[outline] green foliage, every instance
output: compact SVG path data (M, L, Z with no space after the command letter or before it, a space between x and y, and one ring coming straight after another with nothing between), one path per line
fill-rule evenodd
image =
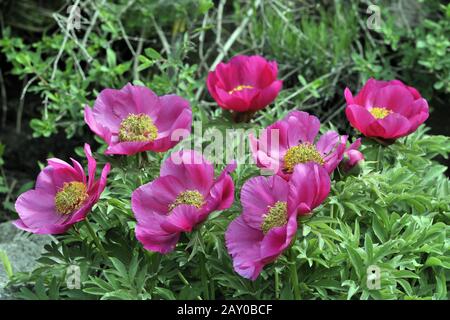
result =
M76 30L68 29L67 16L55 14L54 17L59 27L58 32L51 34L43 34L42 39L33 43L27 43L19 36L15 36L10 27L4 28L0 42L0 49L12 67L11 73L24 80L23 97L27 93L33 93L41 97L42 105L36 106L42 117L31 119L30 124L34 137L49 137L63 128L68 138L77 135L82 136L84 124L83 111L85 104L92 105L99 91L107 87L120 88L128 82L141 83L151 82L154 90L160 93L179 91L187 91L185 95L190 99L193 82L191 75L195 71L196 65L186 65L183 61L189 51L190 42L187 36L181 37L175 49L167 59L162 59L158 52L149 47L147 38L155 34L142 27L152 24L154 18L149 12L156 14L175 9L176 15L168 16L169 20L158 19L158 23L167 24L172 23L178 27L173 30L174 36L185 31L188 20L206 12L211 5L210 1L189 1L162 4L158 1L136 1L131 6L125 1L116 5L107 5L89 1L81 1L80 6L83 10L81 14L82 18L88 20L90 25L83 34ZM145 69L155 64L154 72ZM143 55L143 47L150 58ZM139 20L140 30L134 24ZM133 35L127 35L125 26ZM131 39L135 35L138 39Z
M227 4L214 6L211 0L166 2L141 0L132 2L120 1L114 4L101 2L79 1L82 19L82 30L67 29L67 16L62 12L54 15L47 28L56 27L55 33L44 32L39 40L25 41L9 27L18 27L11 21L3 31L0 41L0 50L12 66L11 74L25 80L21 96L38 95L41 103L28 105L26 111L32 116L29 123L35 137L49 137L63 129L68 137L83 136L87 132L83 120L84 105L92 105L99 91L107 87L120 88L128 82L147 85L159 94L178 92L190 100L193 106L213 115L218 110L211 108L210 97L206 91L204 78L212 63L222 56L227 58L237 53L258 53L277 60L284 80L284 89L278 100L278 105L266 117L273 117L275 112L283 113L299 105L304 110L314 109L315 113L328 121L336 117L342 102L342 91L345 86L356 88L371 76L381 79L401 78L413 85L419 85L427 98L436 93L449 93L449 6L439 5L439 1L400 1L395 4L388 1L381 3L381 30L369 30L366 24L368 17L367 8L358 1L319 1L307 1L310 5L289 1L234 1L232 6ZM255 10L255 14L247 16L250 9ZM19 109L17 115L20 123L22 115ZM238 30L237 38L230 37ZM32 23L22 27L28 30ZM9 10L16 10L16 6L10 6ZM337 121L338 128L345 127Z
M33 30L35 16L23 17L19 27L7 18L0 42L0 49L11 67L9 75L24 80L23 97L39 96L39 103L26 106L34 137L50 137L63 129L68 137L88 138L92 136L83 122L84 105L92 105L99 91L106 87L119 88L129 82L147 86L159 94L176 93L191 101L195 120L201 120L204 129L249 128L258 129L275 121L294 108L308 111L321 117L327 125L347 130L348 122L343 120L343 87L355 89L370 77L388 79L396 77L418 87L425 97L445 97L449 92L449 6L439 5L439 1L427 1L416 20L399 22L398 10L388 1L382 5L382 25L380 31L368 30L366 8L360 1L236 1L214 5L211 0L155 1L139 0L132 2L79 1L83 18L81 31L68 31L64 14L55 14L37 26L43 30L38 39L26 40L16 29ZM111 162L113 168L106 190L88 218L89 223L80 223L45 248L37 268L30 273L14 273L6 257L0 255L10 278L9 289L20 299L294 299L294 289L291 282L292 258L296 259L301 297L307 299L448 299L449 245L447 233L449 222L449 180L445 175L446 167L436 161L450 153L449 137L428 135L423 128L385 148L367 139L362 143L366 162L349 173L335 172L329 199L309 217L302 220L292 249L266 268L254 283L236 275L224 244L224 233L231 220L241 213L239 191L247 179L260 173L253 165L240 165L232 175L236 186L235 202L229 210L211 215L207 221L192 233L183 235L176 251L165 256L145 251L134 236L135 222L130 206L131 191L159 176L160 163L168 156L149 153L145 156L105 158L102 154L106 145L101 144L96 156L100 163ZM283 89L273 106L259 112L251 124L232 124L228 113L222 112L210 98L205 87L205 76L214 63L238 53L261 54L278 62L283 83ZM4 174L2 156L5 146L0 143L0 193L6 195L3 206L13 212L14 195L32 187L32 181L17 191ZM381 289L375 290L367 287L367 268L373 264L381 268ZM71 266L80 267L81 289L70 289L67 281ZM423 7L424 1L406 1ZM30 3L24 0L20 8ZM22 117L18 106L17 117Z
M301 296L306 299L447 299L447 276L450 263L448 252L449 245L447 236L450 210L449 181L444 174L446 168L432 159L438 155L447 156L450 151L450 139L442 136L430 136L422 129L388 147L382 147L367 139L362 147L367 160L350 174L335 173L332 191L327 201L310 216L302 220L293 250L297 263ZM207 299L212 298L253 299L293 299L288 259L284 255L267 267L255 282L243 279L233 271L231 261L224 245L224 233L231 219L240 213L241 208L238 200L228 211L213 214L203 225L190 234L184 234L175 252L163 256L145 251L134 237L135 222L130 207L130 194L136 187L157 177L162 157L149 154L149 158L130 157L113 159L112 181L89 218L89 225L81 223L67 234L59 237L57 242L47 245L37 268L30 274L15 273L9 285L21 299ZM233 175L237 189L250 177L259 173L252 165L240 165ZM68 289L66 284L67 270L72 265L80 266L81 273L81 290ZM381 269L381 288L373 291L367 287L367 267L375 265ZM97 237L93 239L90 227ZM93 240L98 237L100 244Z

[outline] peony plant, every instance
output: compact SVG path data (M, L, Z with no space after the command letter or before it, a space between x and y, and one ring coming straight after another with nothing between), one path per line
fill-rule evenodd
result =
M105 154L131 155L145 151L164 152L175 146L179 142L172 138L177 129L180 136L190 132L192 120L192 112L188 101L176 95L167 95L159 97L152 91L145 87L128 84L119 90L105 89L99 94L92 110L86 105L85 110L85 121L91 130L108 144Z
M278 66L276 61L268 61L261 56L257 55L252 56L236 55L227 63L220 62L214 71L209 72L207 79L207 87L211 95L220 107L226 110L231 110L238 113L253 113L266 107L272 103L278 95L282 87L282 81L278 79Z
M43 169L37 178L35 188L22 194L17 200L15 206L20 218L14 222L14 225L20 229L33 233L40 234L60 234L66 232L70 227L76 223L84 220L89 212L99 199L107 184L107 177L110 171L110 165L106 164L102 171L100 179L96 180L95 178L97 163L92 154L91 149L89 144L85 144L84 149L88 162L88 175L86 175L84 170L80 163L74 159L71 159L72 165L62 160L54 158L48 160L48 166Z
M345 88L345 97L347 104L345 112L349 121L353 127L361 132L364 136L388 140L394 140L407 135L415 131L429 117L429 110L427 101L423 98L417 90L409 86L398 80L384 81L379 81L371 78L366 83L359 93L354 98L349 88Z
M128 299L177 298L207 299L236 297L255 298L326 298L331 291L338 298L351 298L357 291L361 298L391 297L401 285L407 295L427 289L421 283L405 282L415 267L439 266L445 250L432 239L442 238L445 225L431 226L432 220L448 208L448 196L432 193L438 201L426 201L426 195L432 192L427 184L411 199L402 193L427 177L426 167L431 166L431 178L440 176L439 184L444 194L448 183L439 175L443 169L421 154L446 154L443 147L449 140L436 141L425 137L420 126L428 117L428 104L415 89L397 80L381 81L370 79L355 97L346 88L344 95L347 102L345 113L351 125L366 137L392 142L406 136L402 141L408 149L395 142L385 151L394 162L385 161L383 153L372 156L378 145L332 131L320 134L321 123L315 115L293 109L263 130L257 139L252 133L248 139L254 164L246 165L234 161L220 168L199 151L179 148L177 138L190 132L194 114L187 99L173 94L158 96L148 87L128 84L121 89L103 89L92 107L85 106L85 122L92 132L105 142L106 153L97 157L107 163L96 181L97 163L88 144L84 147L88 169L87 176L80 162L72 159L72 165L58 159L51 159L39 175L34 189L24 193L17 199L16 208L20 218L13 223L20 229L37 234L60 234L59 243L49 247L47 256L63 261L47 273L60 278L58 267L75 261L85 265L85 287L78 292L79 296ZM243 113L251 113L269 107L281 90L277 63L258 56L237 55L208 74L206 85L211 95L221 108ZM389 277L387 292L377 293L361 286L360 282L367 281L366 268L380 263ZM399 249L410 254L415 250L428 257L426 261L410 260L409 255L391 256ZM76 223L83 221L91 211L95 227L87 224L87 232ZM348 171L358 165L362 170L355 174ZM62 292L69 297L68 292L62 284ZM422 229L421 235L411 230ZM414 156L404 150L414 150ZM259 126L255 120L250 126ZM405 222L406 229L398 225Z

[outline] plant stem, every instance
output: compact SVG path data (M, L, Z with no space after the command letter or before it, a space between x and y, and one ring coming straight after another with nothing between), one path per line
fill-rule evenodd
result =
M295 300L301 300L301 296L299 286L299 282L298 278L296 260L296 256L294 251L292 247L291 247L289 251L290 259L291 279L290 278L294 291L294 296Z
M279 273L275 267L275 295L275 299L278 300L279 298Z
M190 283L188 281L180 271L179 270L177 274L180 279L184 284L192 289L192 287ZM198 301L203 299L199 296L197 296Z
M156 274L157 274L160 267L162 256L160 253L151 253L147 251L149 256L152 269L152 272Z
M200 266L201 280L203 288L204 294L205 299L208 300L210 299L209 288L207 277L206 260L206 256L204 252L202 252L200 256ZM201 232L201 227L198 231L199 239L201 242L203 249L205 246L203 236Z
M208 282L207 279L207 273L205 261L205 256L206 255L202 254L200 260L201 258L201 264L200 268L201 276L201 280L203 288L205 299L208 300L210 299Z
M380 164L383 152L383 147L380 143L377 155L377 165L376 167L378 172L379 170Z
M210 298L211 300L215 300L215 294L214 279L210 279Z
M98 250L99 250L105 259L107 260L109 259L107 254L103 246L97 236L91 225L88 220L89 219L85 219L85 224L88 230L88 231L96 245Z

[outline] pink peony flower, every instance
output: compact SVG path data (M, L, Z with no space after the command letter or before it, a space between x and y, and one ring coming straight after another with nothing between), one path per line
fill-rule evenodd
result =
M262 109L274 101L282 87L282 80L277 80L278 68L276 61L269 62L259 55L251 56L238 55L234 57L227 63L220 63L215 70L208 73L207 85L209 92L221 108L240 112L255 111Z
M349 171L361 161L365 159L364 155L358 150L361 145L361 138L359 138L348 147L345 152L346 158L342 163L342 167L344 171Z
M366 136L388 140L395 139L405 136L415 131L429 116L428 104L426 100L422 98L417 90L404 84L400 80L384 81L378 81L370 78L355 98L347 87L345 90L345 96L347 104L346 113L348 119L352 126Z
M214 179L214 167L199 154L190 150L173 153L161 166L159 178L135 190L132 195L132 209L137 220L136 233L137 239L143 244L145 249L166 254L174 249L182 232L191 232L194 227L205 220L212 211L228 209L234 201L234 185L229 173L235 170L236 164L230 164L217 179Z
M289 182L276 175L268 177L261 176L252 178L245 183L241 191L242 214L229 225L225 235L227 249L233 259L233 264L235 271L245 278L255 280L265 265L277 259L285 249L289 247L296 234L297 228L297 215L307 215L324 201L330 192L330 179L328 174L322 166L312 162L305 164L300 164L296 166Z
M296 111L292 111L283 119L274 123L265 129L258 140L250 133L250 146L257 166L268 171L279 175L286 179L290 177L296 164L309 162L310 161L323 165L330 175L343 159L347 149L346 145L349 136L340 136L336 131L329 131L324 134L315 142L315 140L319 132L320 122L318 118L305 112Z
M59 159L54 158L48 160L48 166L42 170L37 179L35 189L26 192L19 196L15 204L16 211L18 212L20 219L14 221L14 225L23 230L37 234L60 234L65 232L74 224L83 220L97 201L104 190L107 182L107 176L110 170L110 165L106 164L102 171L101 176L99 180L95 180L95 176L97 164L92 155L90 146L86 143L84 148L88 163L88 177L87 177L80 163L73 159L71 159L73 166Z
M192 122L192 112L188 101L176 95L167 95L159 97L152 91L145 87L128 84L119 90L107 89L101 91L92 109L87 106L85 108L85 121L93 132L102 138L108 145L106 154L132 155L144 151L164 152L176 145L180 136L184 136L190 133Z

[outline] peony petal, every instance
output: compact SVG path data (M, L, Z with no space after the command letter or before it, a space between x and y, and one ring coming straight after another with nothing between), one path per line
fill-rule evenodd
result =
M117 134L122 121L131 114L139 114L140 112L134 98L134 91L141 89L130 84L128 84L119 90L111 89L105 89L100 92L95 102L93 110L93 117L97 123L101 123L105 127L113 134Z
M413 103L411 107L410 118L409 117L410 126L410 130L409 128L408 134L414 132L420 125L426 121L429 116L429 109L427 101L424 99L420 98Z
M245 84L251 84L249 83L242 83L242 79L239 71L234 63L234 61L241 58L234 57L227 63L219 63L216 68L214 72L216 79L216 91L219 87L223 90L230 91L240 85Z
M86 122L91 130L97 135L102 138L105 142L109 144L110 143L112 134L111 133L107 128L103 126L98 124L95 119L92 111L90 107L89 106L85 106L84 115L85 122Z
M374 100L377 94L378 90L379 90L389 84L385 81L379 81L372 78L370 78L366 83L358 94L354 98L354 104L359 105L365 108L370 108L374 106Z
M111 170L111 165L108 163L106 163L101 173L100 179L94 183L93 188L92 188L95 193L95 203L99 199L105 188L107 183L107 177L109 174Z
M268 263L273 261L278 258L285 249L289 247L297 231L297 215L295 214L290 216L288 222L285 226L281 227L272 228L266 235L263 240L261 244L261 256L264 262Z
M328 154L335 149L337 145L340 141L340 136L337 132L333 131L328 131L320 137L316 145L317 150L323 155L327 155Z
M344 95L346 100L347 105L350 105L355 104L353 96L349 88L347 86L344 91Z
M133 155L137 153L147 151L151 149L152 142L147 142L143 141L145 142L119 142L114 144L110 144L105 152L106 155Z
M216 180L210 191L208 198L206 199L207 205L207 211L212 212L212 211L228 209L233 204L234 200L234 184L232 178L228 175L235 170L237 165L235 161L226 166L222 173Z
M249 111L251 107L250 102L251 104L251 99L244 99L240 96L239 95L231 94L221 88L216 87L216 91L219 101L217 101L220 107L230 110L238 111L240 112Z
M160 98L150 89L144 86L135 85L127 84L122 90L126 91L129 97L129 102L133 104L133 108L131 110L127 110L128 113L143 114L147 114L151 119L155 120L157 116L160 112L163 107L160 102ZM121 113L122 120L129 114ZM128 112L132 110L134 112Z
M295 167L289 183L288 212L294 212L302 204L304 204L312 210L323 202L327 197L330 191L330 178L327 171L322 166L312 162L296 165ZM301 214L305 214L308 212L298 212Z
M201 215L200 210L194 206L188 205L179 205L172 210L166 218L165 220L161 222L161 228L165 231L170 233L185 232L191 232L195 226L204 220L208 215Z
M90 145L86 143L84 146L84 150L86 157L88 161L88 189L90 189L95 182L95 178L97 163L94 157L93 157Z
M84 182L86 178L85 179L84 171L82 175L75 169L70 165L64 161L56 158L51 158L53 159L48 159L48 163L53 169L52 174L53 172L53 180L54 190L57 192L63 187L64 183L67 183L75 181Z
M320 122L318 118L305 112L299 111L292 111L282 120L287 122L289 126L288 131L289 147L292 147L304 142L314 143L314 140L318 133L320 128Z
M241 216L238 216L229 226L225 234L226 246L229 253L232 257L234 270L243 277L254 280L258 277L264 265L261 261L260 250L260 244L264 237L263 233L259 230L252 228L246 224Z
M349 150L347 153L349 158L348 165L349 170L351 168L361 161L365 159L364 155L359 151L357 150Z
M185 129L190 131L192 123L192 111L189 102L181 97L172 94L159 97L159 102L161 106L160 110L153 118L156 126L158 129L158 137L163 136L169 136L172 131L180 128Z
M72 163L73 167L77 173L78 176L81 177L81 182L82 180L83 184L87 184L87 178L83 168L79 162L72 158L69 159L73 162Z
M216 87L219 86L222 88L223 88L223 84L219 82L219 81L216 76L215 72L209 72L207 78L207 87L210 94L213 98L219 105L223 105L223 101L221 101L216 91Z
M66 225L62 226L58 225L48 225L36 228L31 228L24 224L25 223L21 220L19 219L12 222L12 224L18 228L24 231L36 234L53 234L51 235L61 234L67 232L69 228L70 229L71 225Z
M408 110L410 106L414 100L412 95L410 91L406 89L404 85L391 85L380 89L374 99L374 107L384 107L402 115L408 116Z
M136 189L132 194L131 201L132 209L137 220L143 224L148 224L145 220L149 212L154 212L163 215L167 215L169 206L174 203L178 195L185 189L181 182L174 176L163 176Z
M409 120L400 114L398 113L391 113L391 114L382 119L379 119L378 122L385 130L384 134L379 137L386 139L396 139L405 135L409 132L411 126Z
M163 230L159 227L159 224L155 224L153 228L148 228L138 224L135 229L136 237L140 243L142 243L145 249L154 252L158 252L162 254L166 254L174 250L179 239L180 235L179 233L168 233Z
M370 113L368 110L358 105L351 105L346 107L346 114L349 121L354 128L358 130L365 135L371 137L381 137L385 134L385 130L376 120Z
M286 202L288 194L289 186L287 182L282 178L276 175L275 176L265 177L260 176L249 179L243 186L241 192L241 201L243 209L242 217L248 225L256 229L260 229L263 222L263 217L274 204L279 201Z
M54 227L63 226L65 221L70 217L61 215L56 212L55 205L55 196L47 193L41 190L31 190L20 195L15 204L15 207L23 224L32 230L36 230L36 233L45 234Z
M56 189L55 184L53 180L54 172L54 168L51 166L47 166L40 172L37 178L36 183L35 189L39 189L49 194L56 194L58 190Z
M162 165L160 171L160 176L174 176L184 185L185 189L199 191L202 195L206 196L209 192L214 180L214 168L202 155L195 151L191 150L186 150L173 153L171 155Z
M270 104L275 100L282 88L283 81L282 83L281 79L273 82L268 86L263 89L260 89L260 90L259 94L254 96L252 99L251 106L250 110L255 111L265 108L266 106Z

